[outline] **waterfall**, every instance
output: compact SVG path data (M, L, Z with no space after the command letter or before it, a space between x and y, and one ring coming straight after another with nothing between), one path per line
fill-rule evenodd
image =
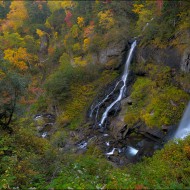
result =
M110 104L106 109L102 116L101 120L99 124L100 128L103 125L107 117L109 112L113 106L123 98L123 94L126 87L126 83L129 72L129 67L132 57L134 50L136 46L136 39L132 44L130 50L125 64L125 68L122 76L121 81L120 80L116 85L116 87L119 83L119 82L123 82L123 84L121 88L120 89L119 95L118 95L117 99ZM113 88L116 89L116 88L117 87Z
M92 108L90 113L90 117L92 117L94 111L97 109L96 114L96 119L99 111L100 106L112 95L121 81L118 81L115 86L113 90L101 101L95 106L93 107L95 108Z
M184 139L186 137L190 134L190 101L185 111L179 126L175 135L174 138Z

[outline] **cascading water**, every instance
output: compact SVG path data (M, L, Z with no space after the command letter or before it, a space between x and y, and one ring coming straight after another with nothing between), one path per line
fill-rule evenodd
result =
M186 111L185 111L179 126L177 131L174 137L174 138L183 139L189 135L190 133L190 101L186 109Z
M108 114L114 105L118 102L123 98L123 94L126 87L126 83L129 72L129 67L132 57L134 51L137 43L136 44L136 39L132 44L130 49L128 57L126 61L124 72L122 76L121 81L120 81L117 83L115 88L113 89L115 90L117 86L120 82L123 82L123 84L121 88L120 89L119 95L118 95L117 99L110 104L106 109L102 116L101 120L99 124L99 125L101 128L104 123L108 115Z
M112 95L121 81L118 81L115 86L112 92L111 92L101 101L93 108L92 108L90 113L90 117L92 117L93 114L96 109L96 119L99 111L100 106Z

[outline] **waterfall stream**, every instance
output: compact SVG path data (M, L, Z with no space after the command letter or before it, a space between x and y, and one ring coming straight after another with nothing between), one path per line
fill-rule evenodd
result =
M120 88L120 92L116 100L111 103L106 109L102 116L102 118L99 125L101 128L104 123L107 117L109 112L113 106L123 98L123 94L126 87L126 83L129 72L129 68L133 53L136 46L136 39L132 44L130 49L128 57L126 61L124 72L122 76L121 80L123 83L122 87ZM118 84L119 83L115 84L118 85Z
M174 138L184 139L186 137L190 134L190 101L185 111L179 126L175 135Z

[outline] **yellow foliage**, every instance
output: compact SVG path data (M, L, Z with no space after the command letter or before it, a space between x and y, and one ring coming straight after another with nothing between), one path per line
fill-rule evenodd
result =
M36 29L36 32L40 38L41 37L45 34L44 33L42 30L38 29Z
M62 9L60 8L67 9L72 8L76 6L76 3L74 1L70 1L64 0L65 1L56 0L58 1L55 0L53 1L48 1L48 7L49 7L51 12L55 12L57 10Z
M82 48L81 47L79 43L75 43L73 46L73 51L78 51Z
M100 0L95 0L95 3L98 4L100 3Z
M102 26L102 28L107 29L109 29L114 26L115 22L114 18L113 17L113 13L109 10L105 11L101 11L98 13L99 21L100 26Z
M80 28L81 26L81 29L84 25L84 18L82 17L78 17L77 20L77 22Z
M1 7L2 6L4 6L4 1L2 0L0 2Z
M75 64L81 66L85 66L87 64L86 60L82 59L82 57L80 55L79 57L75 57L74 60Z
M47 28L51 28L51 24L50 24L48 19L46 19L45 25Z
M76 3L72 1L66 0L67 1L62 1L61 3L61 7L64 9L72 8L75 7Z
M24 48L20 47L18 50L8 49L4 51L4 59L8 60L8 61L21 70L25 70L29 68L28 67L26 64L27 61L31 59L31 55L27 53L26 48Z
M23 1L12 1L10 7L10 11L7 15L7 21L6 19L2 26L3 31L5 31L9 29L10 28L15 29L13 30L17 30L20 26L21 28L25 19L26 20L28 17L27 9L26 8L24 3L26 2Z
M78 85L72 85L71 88L72 96L72 101L68 104L66 105L66 109L65 116L63 116L69 120L71 120L77 117L81 116L81 113L84 113L85 109L89 106L86 105L89 105L91 99L94 95L94 86L90 84L86 85L80 85L76 84Z
M155 1L146 1L145 5L141 4L136 4L132 5L134 6L133 12L135 12L138 16L139 18L136 25L138 26L136 27L141 34L143 29L144 30L147 22L148 23L150 22L153 17L154 19L155 13L157 9Z
M135 13L140 14L142 10L142 8L145 6L141 4L134 4L133 7L134 5L134 9L132 11Z
M61 7L61 5L62 1L48 1L48 3L47 3L49 8L51 12L55 12L55 11L60 9Z
M84 40L83 45L83 49L85 52L88 48L90 44L90 40L91 39L87 38L85 39Z
M79 29L77 25L76 24L72 26L71 31L73 37L76 38L79 36Z

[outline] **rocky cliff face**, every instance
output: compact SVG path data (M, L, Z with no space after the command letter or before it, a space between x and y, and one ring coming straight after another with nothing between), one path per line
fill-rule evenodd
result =
M137 50L136 62L141 63L151 62L159 64L163 64L172 68L180 69L182 71L186 73L190 73L190 48L189 44L190 32L188 31L187 31L182 34L178 35L176 35L177 37L173 40L176 40L176 45L165 47L167 48L159 48L154 46L153 44L142 47L138 47Z
M180 67L181 65L181 70L185 72L189 72L190 74L190 49L186 49L182 57L181 58L181 62Z
M170 67L179 69L181 67L180 64L182 61L182 56L176 48L172 47L168 47L164 49L160 49L150 45L149 46L143 47L138 47L137 51L137 55L136 58L138 63L142 63L151 62L159 64L163 64Z
M127 42L124 40L115 42L109 44L107 48L101 50L97 53L92 54L93 63L95 64L99 63L106 66L108 69L113 68L117 68L121 65L123 57L126 52L127 47L128 49Z

